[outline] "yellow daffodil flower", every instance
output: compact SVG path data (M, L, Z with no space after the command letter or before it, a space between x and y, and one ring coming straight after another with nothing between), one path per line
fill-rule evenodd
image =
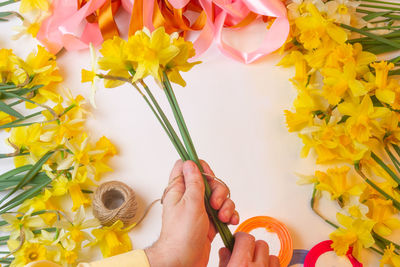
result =
M359 261L360 257L360 253L362 248L369 248L375 243L374 239L371 234L372 229L375 223L374 221L367 219L355 219L337 212L337 220L344 228L339 228L330 234L330 238L333 242L331 246L338 255L342 256L346 254L350 246L353 246L353 254Z
M180 51L178 47L174 45L170 35L166 33L164 28L160 27L153 31L150 36L143 31L138 31L128 39L127 52L129 61L137 62L137 67L132 81L136 81L144 78L149 75L153 76L156 80L161 80L160 71L165 68L170 61L180 53Z
M306 49L311 50L320 47L322 43L321 39L326 37L324 36L329 36L333 40L339 44L343 44L347 39L347 33L343 29L336 25L332 22L325 19L318 10L313 4L309 3L306 7L307 11L309 12L309 16L301 16L296 19L295 23L300 32L299 40L303 45Z
M36 10L42 11L46 11L48 10L50 5L48 0L21 0L20 8L19 9L21 13L26 13L32 11L38 11Z
M82 174L81 172L78 172L74 179L68 183L68 188L70 196L73 202L72 212L73 211L75 211L82 206L87 206L91 204L91 199L82 192L81 185L86 183L89 182L90 184L90 180L87 178L87 174L86 172Z
M66 220L62 220L56 223L55 226L61 228L65 231L60 240L69 239L73 241L75 245L75 248L80 248L83 241L87 240L91 241L92 239L90 235L85 230L90 228L94 228L100 226L100 224L98 220L94 218L92 219L87 219L85 211L83 206L80 206L74 216L72 222Z
M369 210L368 206L363 204L359 196L350 196L349 200L344 208L348 213L351 217L356 218L364 218L365 220L367 214Z
M31 210L22 215L18 214L14 215L11 213L6 213L0 216L9 224L0 227L1 231L5 231L10 232L10 239L16 239L21 236L21 231L23 231L25 238L25 240L29 240L33 238L34 234L33 235L32 230L37 228L46 226L42 219L38 216L31 216L32 210Z
M132 70L136 68L136 63L128 61L127 48L127 41L119 37L115 36L113 38L105 41L99 51L103 55L98 61L99 69L107 71L107 75L129 78L130 77L129 70ZM109 79L105 79L104 84L106 88L110 88L118 86L124 83L123 81L113 80Z
M168 62L166 66L166 72L168 77L170 81L178 84L182 86L186 86L186 83L181 76L180 71L186 72L190 70L194 66L201 63L200 61L194 62L188 62L189 59L195 56L195 51L193 47L193 43L185 41L182 37L173 39L173 45L179 49L179 53Z
M293 79L294 79L303 84L307 83L308 77L308 73L309 69L306 62L305 57L301 52L297 51L292 51L292 52L285 56L278 64L286 67L293 65L295 66L295 75Z
M350 136L356 140L360 142L364 142L368 141L372 134L373 127L379 127L379 123L375 120L387 116L391 113L387 108L381 107L374 107L370 97L367 95L364 96L359 104L357 103L346 102L339 104L338 108L340 112L344 115L350 116L346 122L346 128Z
M6 49L2 48L1 50L0 48L0 77L2 82L9 82L11 76L14 72L16 67L17 60L18 61L16 57L13 53L11 49Z
M10 265L10 267L17 267L24 266L29 263L32 262L43 260L47 260L47 252L46 247L39 243L35 242L25 242L21 248L15 253L14 254L15 258ZM10 250L11 251L19 246L19 241L15 240L10 240L9 243L8 241ZM10 243L12 244L10 247Z
M399 267L400 265L400 256L394 252L395 248L393 244L391 243L384 251L384 255L383 255L381 260L380 261L380 267L384 267L386 265L384 264L389 265L395 267Z
M349 25L351 25L351 22L355 20L361 20L357 17L356 13L356 9L360 3L361 2L349 0L333 0L331 1L330 1L325 4L327 11L327 16L328 18L333 20L337 23L341 23Z
M96 241L89 245L93 245L98 244L102 253L104 257L108 257L130 251L132 247L131 241L128 235L128 232L133 226L125 228L122 222L118 220L111 226L107 227L107 226L97 229L92 230L92 234L96 237Z
M60 209L56 204L54 200L54 198L50 190L46 189L45 188L44 192L34 198L28 199L22 203L18 210L20 212L28 212L30 209L33 212L46 210L51 211L60 210ZM57 215L53 212L46 212L44 213L39 215L47 225L53 225L54 223L57 219Z
M369 207L369 212L367 215L370 219L376 222L373 229L376 233L382 236L387 236L393 233L393 229L400 229L400 220L394 217L397 210L394 208L391 200L385 200L377 198L371 198L366 203Z
M90 50L91 60L91 70L89 71L84 69L83 68L81 73L82 77L81 83L90 82L91 82L91 94L90 101L93 106L96 107L95 101L94 97L97 89L97 80L99 79L97 76L98 69L97 64L97 58L92 42L89 46Z
M326 172L316 171L315 175L318 179L318 183L316 189L329 192L332 200L338 200L339 204L343 207L346 202L348 201L350 196L357 196L361 195L365 186L361 184L356 184L352 183L348 177L348 173L350 169L347 165L339 168L329 168Z
M364 95L368 92L363 83L357 78L356 67L354 63L347 63L343 66L343 70L338 69L334 68L327 68L323 69L322 73L324 76L324 94L328 101L331 105L335 105L339 103L339 102L348 90L351 96L355 97Z

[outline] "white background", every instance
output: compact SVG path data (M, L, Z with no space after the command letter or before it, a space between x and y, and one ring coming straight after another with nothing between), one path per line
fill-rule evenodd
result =
M312 188L308 186L297 186L295 173L311 174L317 169L312 158L300 159L301 140L295 135L287 132L283 110L290 108L297 93L288 80L294 73L294 69L286 69L276 66L281 56L277 54L268 56L256 63L245 65L222 55L213 45L201 58L202 63L183 75L188 84L185 89L175 85L175 91L199 155L203 159L209 162L217 176L229 185L232 198L235 202L242 221L254 216L265 215L274 217L286 224L292 235L295 249L310 249L319 242L326 240L333 229L313 213L309 205ZM92 115L87 124L91 136L95 139L105 135L118 147L118 155L110 161L115 172L106 174L103 180L120 180L131 186L137 192L140 207L139 214L154 199L160 198L168 180L169 173L178 156L169 140L141 97L129 86L106 90L101 85L96 98L98 109L92 109ZM89 96L90 84L80 84L81 68L90 69L90 58L88 50L63 53L58 62L65 80L63 86L71 89L73 93ZM134 248L144 248L150 245L158 238L161 222L161 205L156 204L142 224L132 230L130 234ZM13 18L9 23L0 23L0 48L12 48L18 56L24 57L36 47L36 41L28 36L12 42L12 26L21 22ZM234 45L253 50L262 37L263 25L256 25L243 32L227 32L227 40ZM328 253L320 258L317 266L352 266L347 261ZM218 266L218 249L223 245L218 235L213 244L209 266ZM270 242L272 253L277 254L279 247L276 236L263 234L258 231L256 236ZM161 90L154 86L153 92L167 110L169 106ZM369 263L364 266L378 266L378 256L368 253L365 257ZM332 219L335 215L334 208L324 205L323 213ZM0 162L0 172L10 168L10 160ZM121 15L119 21L127 20L126 15Z

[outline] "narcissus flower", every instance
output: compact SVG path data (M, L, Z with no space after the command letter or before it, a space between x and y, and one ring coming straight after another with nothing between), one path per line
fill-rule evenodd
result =
M373 226L376 225L374 221L367 219L355 219L337 212L337 219L342 226L336 230L330 234L330 238L333 242L332 247L337 254L341 256L345 255L349 249L350 246L353 246L353 255L359 260L360 254L362 248L368 248L372 246L375 242L375 241L371 234Z
M108 257L126 252L132 250L132 245L129 237L127 232L133 227L124 228L122 221L118 220L111 226L107 226L97 229L92 230L92 234L95 236L96 240L90 244L93 245L98 244L102 253L104 257Z
M151 75L158 80L161 80L160 71L175 57L181 52L176 45L174 45L170 35L166 33L164 28L160 27L153 31L150 36L143 31L138 31L128 39L128 58L130 61L137 62L137 67L132 81L136 81L145 77Z

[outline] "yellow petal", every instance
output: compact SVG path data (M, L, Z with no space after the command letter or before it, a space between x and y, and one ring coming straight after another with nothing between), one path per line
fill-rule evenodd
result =
M82 69L81 74L82 79L81 80L82 83L89 82L93 82L95 77L96 77L96 75L93 71L89 71L85 69Z

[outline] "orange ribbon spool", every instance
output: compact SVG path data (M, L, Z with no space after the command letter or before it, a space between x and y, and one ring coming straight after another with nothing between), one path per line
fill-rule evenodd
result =
M278 256L280 263L281 267L287 267L291 260L293 253L293 242L289 232L286 226L282 223L274 218L267 216L258 216L248 219L239 225L235 232L244 232L248 233L255 229L260 228L265 228L268 232L272 232L277 234L280 241L280 247L281 245L280 251Z

